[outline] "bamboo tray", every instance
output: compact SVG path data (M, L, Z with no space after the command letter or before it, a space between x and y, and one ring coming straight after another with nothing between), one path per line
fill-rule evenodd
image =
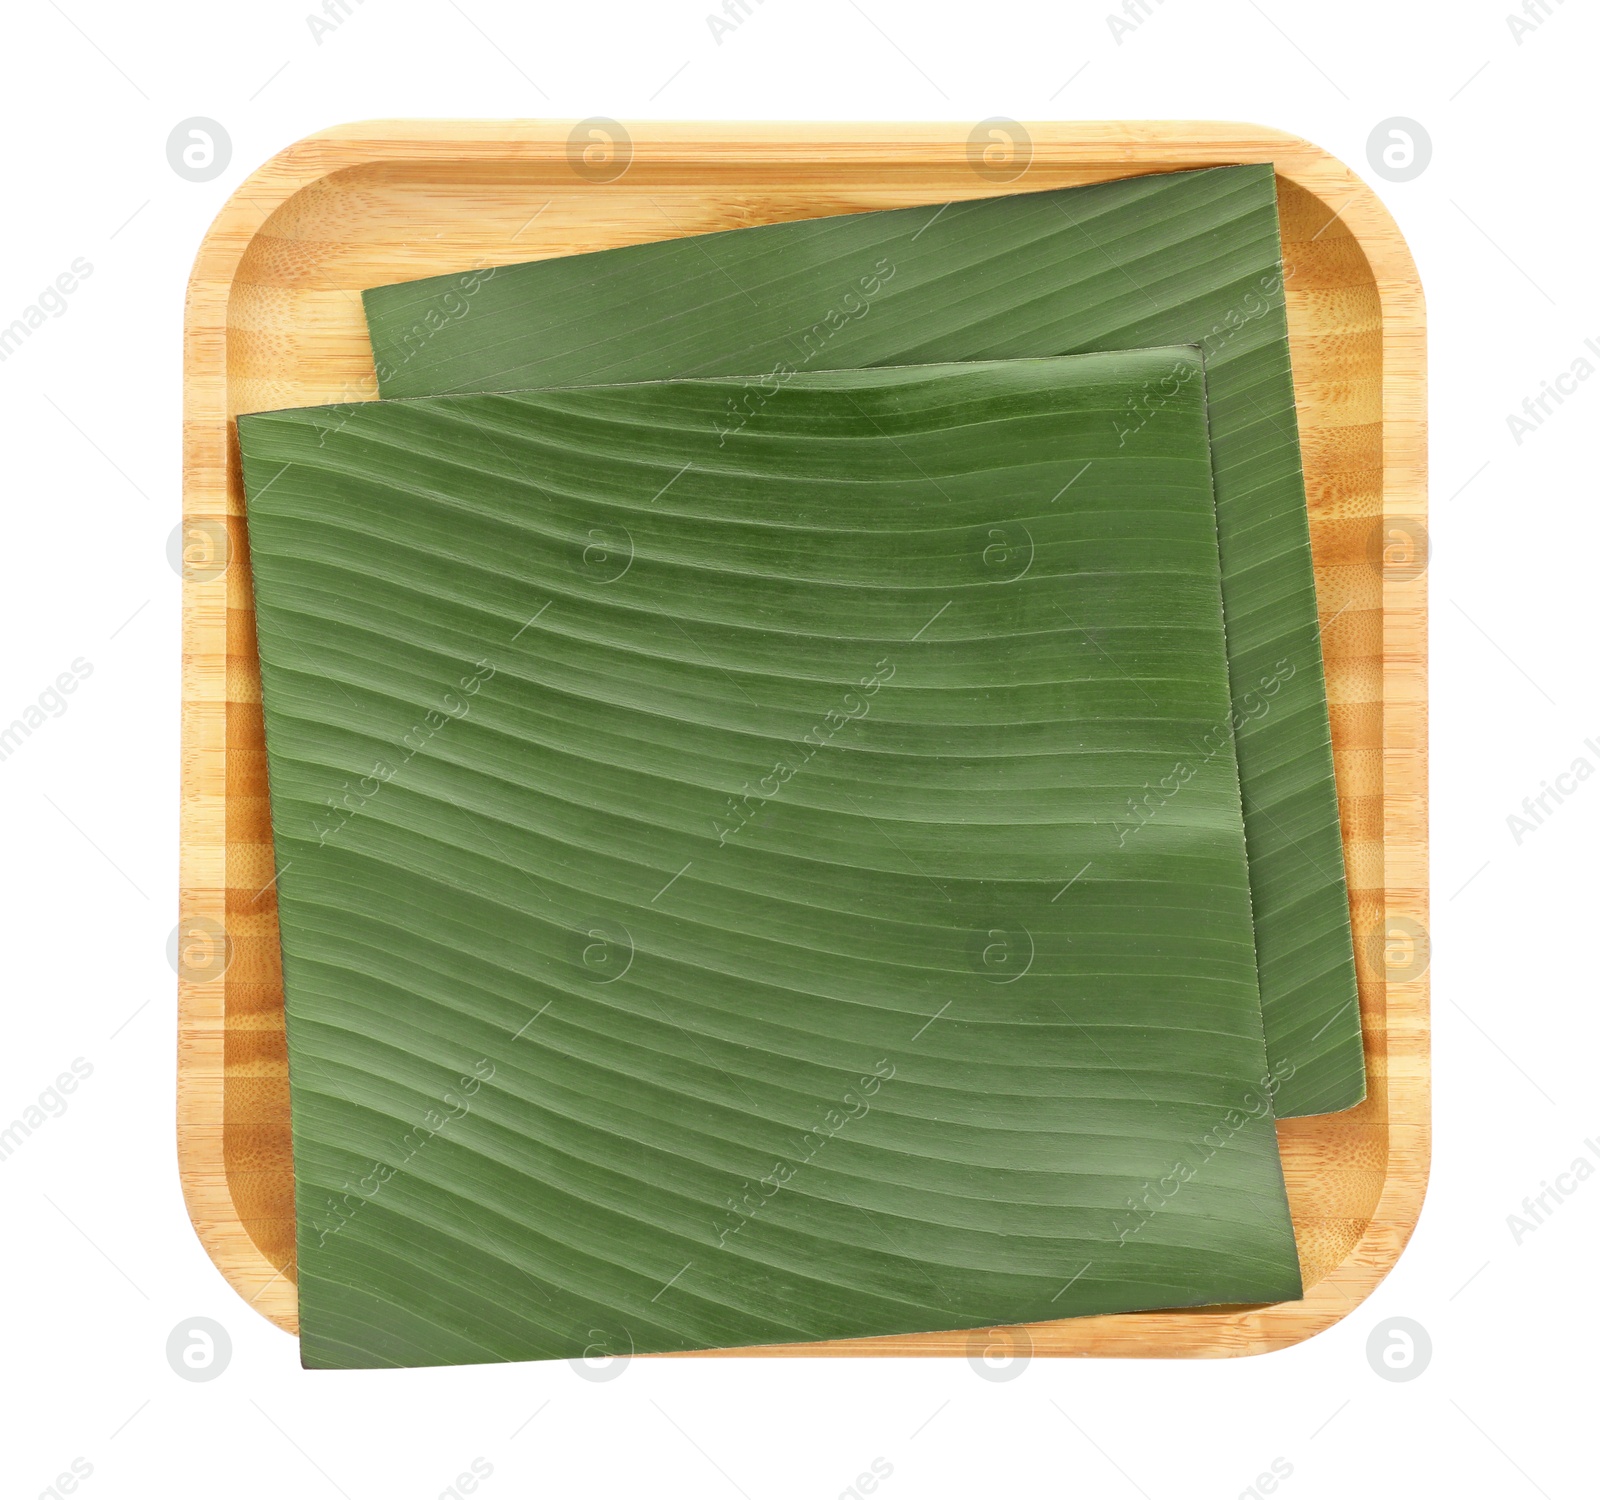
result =
M1425 510L1425 322L1420 282L1404 240L1374 194L1345 166L1308 142L1262 127L1204 122L1032 123L1030 163L1012 149L1023 137L998 125L636 125L628 142L601 123L400 121L339 126L296 143L265 164L228 201L202 243L189 285L185 324L183 689L178 1099L178 1159L191 1220L208 1253L244 1300L288 1332L296 1330L293 1177L277 916L249 567L233 417L239 412L376 396L359 290L379 283L762 222L1084 183L1145 172L1270 160L1278 173L1289 317L1365 1032L1370 1097L1357 1110L1278 1125L1307 1293L1295 1304L1087 1317L992 1334L988 1341L1050 1355L1215 1356L1267 1351L1302 1340L1348 1314L1394 1265L1419 1215L1429 1163L1426 757L1426 590L1418 547ZM760 1351L813 1354L963 1354L976 1336L935 1333Z

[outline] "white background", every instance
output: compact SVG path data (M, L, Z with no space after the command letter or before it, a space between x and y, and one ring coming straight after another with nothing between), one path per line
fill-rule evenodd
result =
M1595 380L1517 444L1506 417L1600 339L1592 156L1596 21L1578 0L1560 1L1517 41L1501 3L1148 0L1149 15L1117 42L1102 1L961 8L895 0L762 0L716 45L701 0L532 8L501 0L366 0L318 44L301 0L246 4L12 0L6 5L0 326L81 256L94 272L0 370L5 502L0 563L0 723L11 721L79 656L94 673L0 769L7 997L0 1122L14 1117L79 1056L94 1073L0 1168L4 1302L0 1322L0 1476L5 1496L37 1497L78 1457L94 1467L82 1496L439 1497L476 1457L494 1467L478 1495L663 1493L715 1497L841 1496L876 1457L894 1468L879 1497L1035 1490L1089 1497L1238 1497L1277 1459L1289 1500L1427 1490L1455 1496L1593 1495L1596 1183L1586 1183L1518 1245L1506 1217L1600 1136L1593 940L1598 777L1518 845L1506 818L1600 736L1593 669L1596 620ZM1373 182L1408 238L1426 286L1431 336L1434 1152L1431 1192L1411 1248L1370 1300L1307 1345L1239 1362L1033 1362L1013 1381L982 1380L965 1361L636 1361L606 1384L580 1380L565 1363L371 1374L302 1373L295 1343L249 1310L213 1268L187 1225L173 1146L175 982L163 950L176 920L180 582L165 553L180 512L180 327L185 277L206 224L253 166L312 129L369 116L570 118L1233 118L1291 129L1340 156ZM188 116L215 117L232 136L232 164L214 182L185 182L167 165L167 133ZM210 1384L181 1382L163 1352L176 1323L203 1314L231 1331L232 1364ZM1432 1364L1410 1383L1384 1382L1367 1365L1367 1336L1390 1316L1415 1318L1432 1335ZM1394 185L1367 169L1368 133L1391 115L1420 120L1434 143L1427 171Z

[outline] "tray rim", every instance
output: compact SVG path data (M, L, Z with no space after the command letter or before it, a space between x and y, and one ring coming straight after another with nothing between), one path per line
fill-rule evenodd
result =
M232 452L226 361L228 305L235 275L257 232L292 196L337 172L358 166L561 160L575 120L394 119L353 122L316 132L276 153L235 189L203 237L189 280L184 313L183 522L224 524L240 510L228 491ZM1409 248L1379 198L1343 163L1310 142L1270 127L1209 121L1025 122L1034 162L1118 174L1265 160L1341 220L1368 261L1379 297L1382 327L1382 518L1426 519L1426 332L1422 288ZM1363 979L1383 990L1387 1061L1388 1145L1383 1184L1369 1224L1347 1256L1298 1302L1251 1308L1125 1314L1032 1325L1002 1336L1011 1347L1040 1355L1210 1357L1266 1352L1302 1341L1346 1317L1391 1271L1420 1216L1431 1152L1428 977L1426 968L1404 982ZM192 1226L214 1264L249 1305L289 1333L297 1330L295 1288L252 1241L231 1195L224 1150L223 1093L224 989L219 983L179 974L178 986L177 1139L179 1174ZM1382 893L1384 917L1427 923L1426 575L1382 578ZM183 589L179 919L227 921L224 754L206 749L226 711L226 573L207 579L185 572ZM637 122L627 122L635 160L694 167L811 162L935 166L966 159L970 126L963 122ZM957 1355L971 1352L977 1334L962 1332L706 1352L718 1355Z

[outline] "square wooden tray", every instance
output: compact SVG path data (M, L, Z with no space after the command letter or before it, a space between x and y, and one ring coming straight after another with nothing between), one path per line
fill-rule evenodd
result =
M277 911L243 497L233 419L239 412L377 396L359 291L379 283L743 225L1078 184L1147 172L1270 160L1278 173L1290 329L1366 1039L1369 1097L1357 1110L1278 1125L1307 1293L1302 1301L1263 1307L1127 1314L1032 1325L995 1339L1049 1355L1214 1356L1265 1351L1302 1340L1350 1312L1393 1266L1419 1215L1429 1162L1426 756L1425 480L1425 318L1417 271L1395 224L1370 190L1344 165L1311 144L1263 127L1205 122L1028 123L1025 138L1009 125L639 124L622 133L609 122L394 121L339 126L296 143L262 166L228 201L201 245L188 290L184 348L184 584L178 1113L179 1166L191 1219L210 1256L248 1303L287 1331L297 1329L293 1181ZM973 1336L951 1332L760 1351L814 1354L962 1354Z

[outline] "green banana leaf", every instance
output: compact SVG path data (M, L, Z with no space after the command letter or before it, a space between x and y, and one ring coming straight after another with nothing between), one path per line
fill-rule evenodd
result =
M1052 355L1173 343L1200 344L1207 361L1228 644L1265 1021L1270 1056L1293 1069L1277 1103L1283 1117L1343 1110L1364 1098L1365 1080L1349 913L1285 318L1274 174L1270 165L1243 165L972 201L747 228L378 288L364 294L381 393L389 397L709 375L750 376L724 403L724 443L735 446L762 429L769 395L799 370ZM1152 392L1135 392L1116 420L1130 433L1147 419ZM1130 788L1133 818L1162 797L1156 783Z
M736 449L715 430L733 382L710 380L349 405L241 417L288 1012L303 1362L312 1366L418 1365L726 1346L955 1328L1130 1309L1294 1298L1300 1280L1274 1131L1229 709L1201 361L1194 349L795 376ZM1130 832L1128 795L1185 765L1159 815ZM1166 397L1132 436L1113 422L1129 398L1159 387Z

